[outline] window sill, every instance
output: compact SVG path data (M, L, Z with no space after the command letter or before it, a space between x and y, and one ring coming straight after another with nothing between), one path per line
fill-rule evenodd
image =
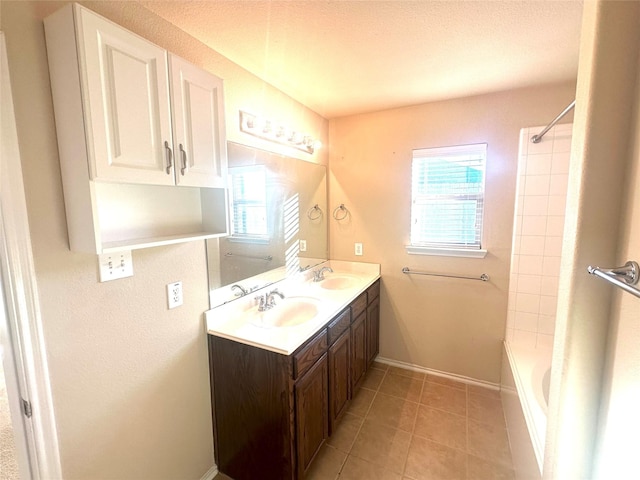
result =
M443 256L455 257L472 258L484 258L488 254L487 250L479 249L475 250L467 249L443 248L428 247L424 246L407 245L406 248L407 253L411 255L420 255Z

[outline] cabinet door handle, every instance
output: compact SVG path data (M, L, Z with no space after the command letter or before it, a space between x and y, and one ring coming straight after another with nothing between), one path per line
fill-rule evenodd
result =
M166 142L165 140L164 144L166 152L166 156L167 162L166 172L167 174L171 174L171 170L173 165L172 158L172 150L169 145L167 140Z
M187 167L187 155L185 150L182 144L179 144L179 147L181 155L182 162L181 173L184 177Z

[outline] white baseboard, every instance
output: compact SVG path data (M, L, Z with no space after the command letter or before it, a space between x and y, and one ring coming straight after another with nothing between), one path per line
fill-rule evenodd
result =
M219 472L217 466L214 464L204 475L200 480L213 480Z
M375 360L381 363L400 368L446 378L456 381L471 385L473 385L498 391L500 390L500 385L496 383L488 382L460 375L440 371L423 367L413 364L407 363L378 356Z

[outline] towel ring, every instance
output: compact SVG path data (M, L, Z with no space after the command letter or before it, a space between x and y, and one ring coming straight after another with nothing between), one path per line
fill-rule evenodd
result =
M338 221L340 221L346 219L350 214L349 210L343 205L345 204L340 204L333 212L333 218ZM339 211L343 212L342 216L339 216Z
M317 220L321 218L323 214L322 210L317 203L314 206L309 209L307 213L307 217L311 220Z

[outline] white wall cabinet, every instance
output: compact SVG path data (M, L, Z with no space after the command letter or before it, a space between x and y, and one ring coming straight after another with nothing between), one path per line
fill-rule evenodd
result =
M70 4L44 20L70 242L71 250L98 253L152 246L228 234L226 189L226 148L222 80L77 4Z
M174 55L169 54L171 95L172 102L176 182L180 185L225 187L227 162L224 128L223 89L222 80Z

